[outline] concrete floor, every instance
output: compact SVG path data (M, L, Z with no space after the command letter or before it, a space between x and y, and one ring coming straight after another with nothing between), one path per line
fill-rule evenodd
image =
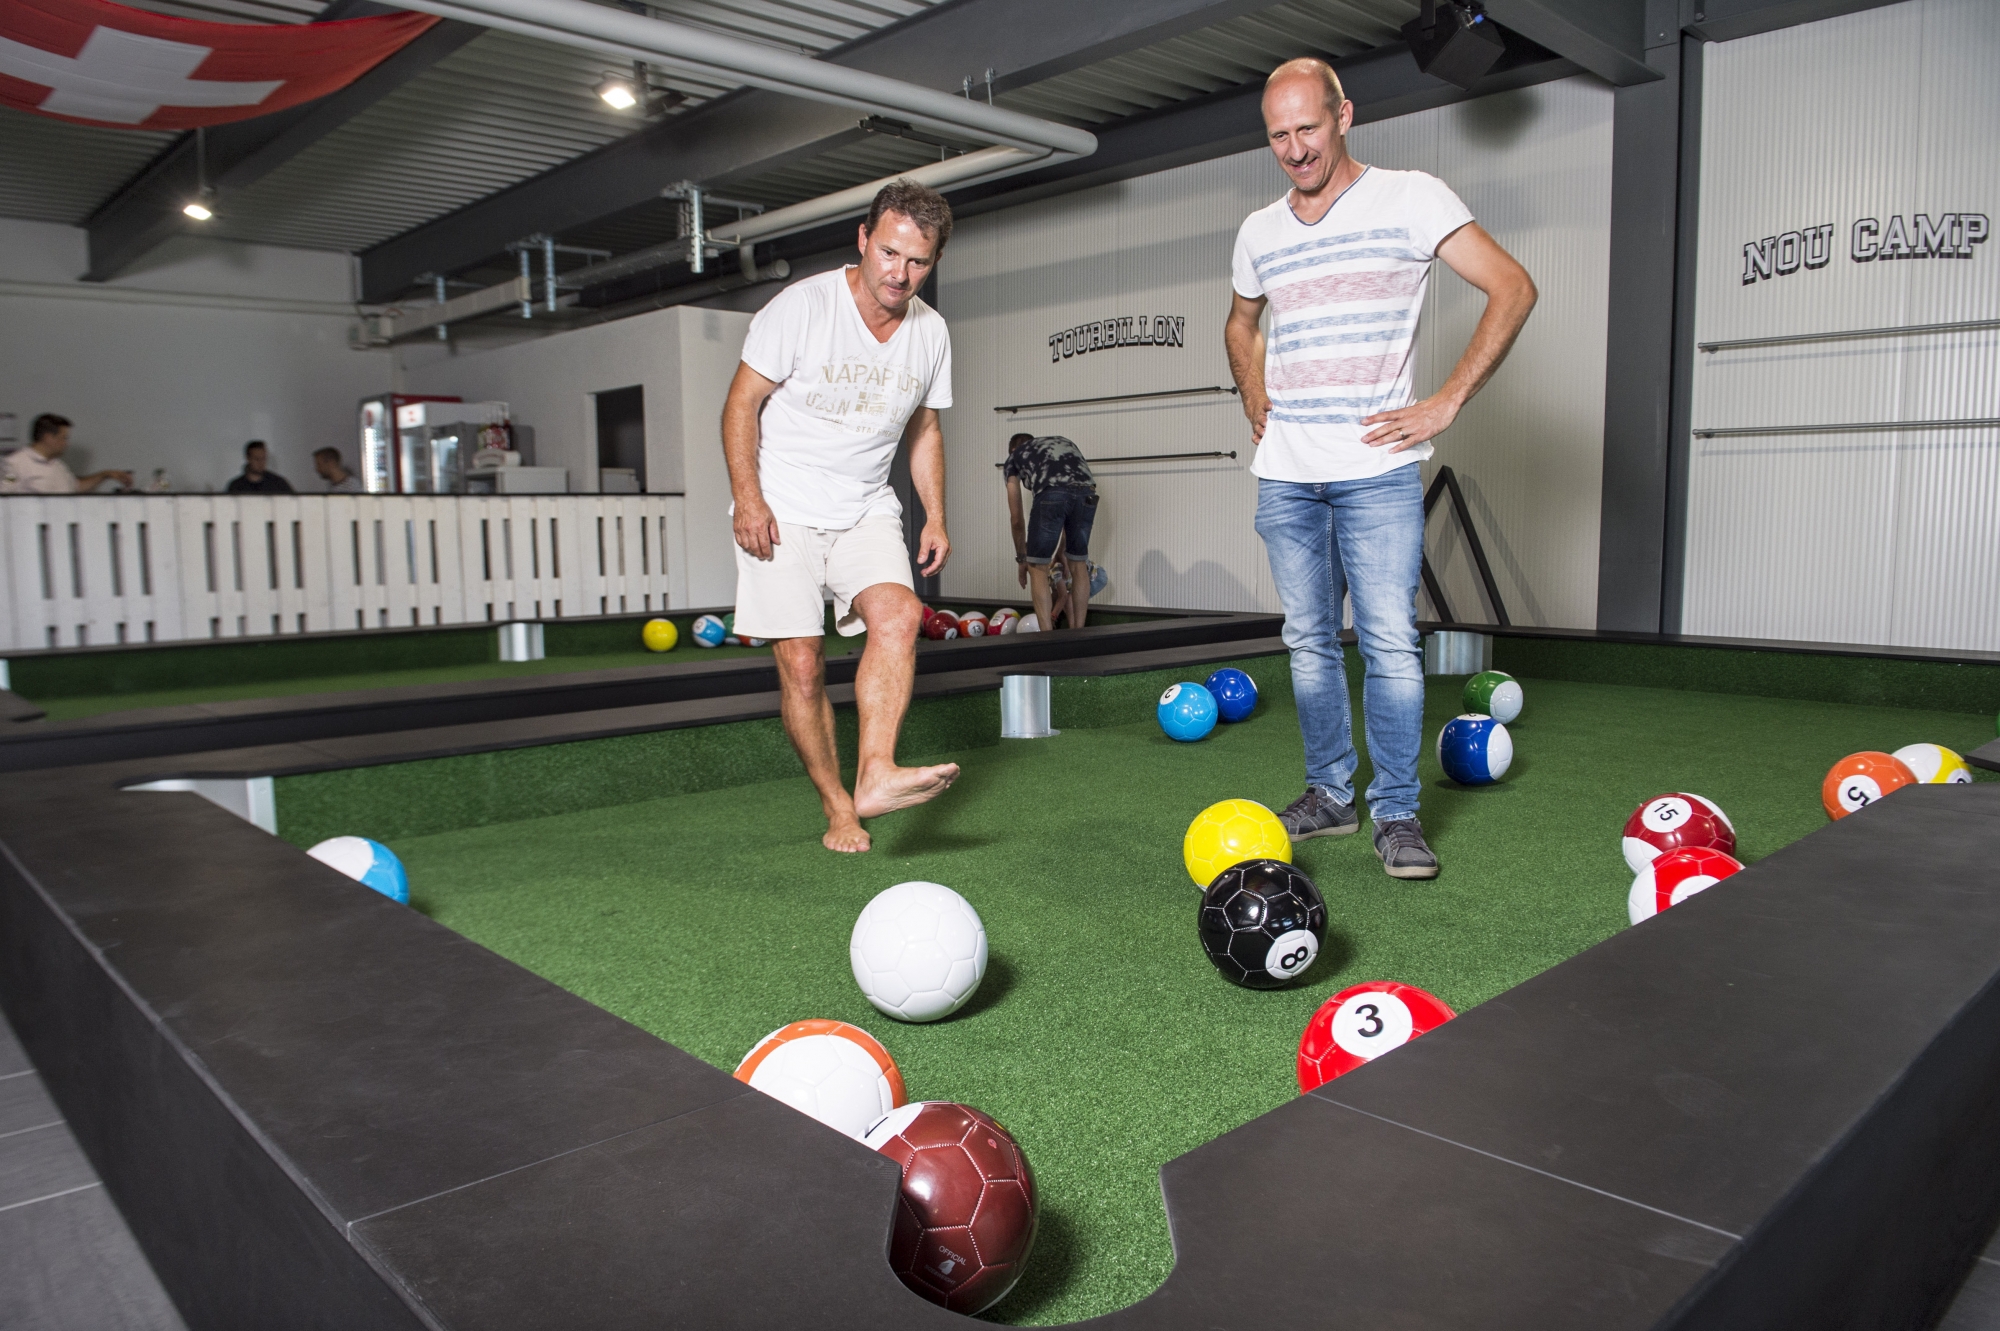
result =
M0 1327L10 1331L187 1331L183 1323L5 1021L0 1018ZM1971 1272L1936 1331L2000 1331L2000 1234Z

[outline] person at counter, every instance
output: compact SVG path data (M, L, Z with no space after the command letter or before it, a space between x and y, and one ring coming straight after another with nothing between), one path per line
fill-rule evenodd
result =
M31 444L0 459L0 494L30 494L55 495L91 492L107 480L114 480L123 488L130 489L134 479L129 471L108 468L78 478L61 459L69 446L72 421L52 413L45 413L34 418L31 429Z
M227 492L234 494L294 494L293 487L283 477L268 469L268 449L263 440L252 440L247 443L244 450L245 464L243 472L228 483Z
M323 447L312 454L315 471L324 482L328 493L356 494L364 491L359 477L345 469L341 453L333 447Z

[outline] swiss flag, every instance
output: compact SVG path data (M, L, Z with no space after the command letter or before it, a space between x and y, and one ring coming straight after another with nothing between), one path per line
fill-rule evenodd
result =
M127 128L182 129L253 118L338 91L439 21L436 17L406 13L301 25L251 25L201 22L137 10L105 0L0 0L0 105L79 123Z

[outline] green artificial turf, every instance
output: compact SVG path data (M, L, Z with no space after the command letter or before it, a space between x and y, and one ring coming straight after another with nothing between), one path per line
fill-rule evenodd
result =
M1297 858L1326 894L1333 927L1307 983L1281 993L1237 990L1212 972L1194 936L1198 892L1180 864L1186 822L1208 802L1239 795L1279 808L1300 791L1303 753L1282 678L1268 660L1256 665L1267 695L1254 718L1188 746L1166 740L1151 720L1151 677L1057 682L1056 738L967 748L961 781L933 805L874 821L875 852L847 857L822 850L816 798L798 775L429 835L387 836L409 869L415 906L468 937L727 1070L764 1033L798 1018L829 1017L860 1023L890 1047L914 1097L962 1100L990 1112L1014 1131L1038 1172L1043 1204L1040 1240L1023 1282L995 1313L1004 1321L1045 1325L1103 1313L1141 1298L1167 1275L1173 1258L1157 1180L1160 1165L1295 1095L1292 1052L1311 1011L1332 992L1366 978L1395 978L1430 989L1463 1011L1627 926L1619 830L1634 805L1666 789L1690 789L1718 800L1733 816L1749 861L1825 825L1817 791L1826 766L1847 752L1929 740L1963 751L1988 737L1990 717L1529 679L1508 779L1485 789L1452 788L1424 756L1424 820L1446 868L1436 883L1402 884L1384 877L1363 835L1303 843ZM845 949L854 917L875 892L914 877L954 886L983 914L993 953L982 988L964 1011L934 1026L901 1025L871 1010L852 982ZM280 790L281 829L297 840L329 787ZM522 815L549 802L535 783L577 768L522 766L510 791ZM1426 734L1459 710L1459 678L1430 682ZM768 757L776 737L741 727L715 727L713 739L737 735Z

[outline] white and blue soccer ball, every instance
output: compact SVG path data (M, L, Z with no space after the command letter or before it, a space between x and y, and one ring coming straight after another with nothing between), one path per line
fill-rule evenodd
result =
M865 998L880 1011L903 1022L929 1022L951 1015L968 1001L982 980L988 957L986 933L977 911L956 891L935 882L915 881L898 884L877 895L860 913L849 941L853 975Z
M309 848L308 854L354 880L401 904L408 904L410 895L406 870L397 856L385 845L366 838L349 835L324 840Z
M704 647L715 647L721 645L728 634L728 630L721 618L711 614L705 614L698 617L691 626L691 634L698 645Z
M1440 730L1436 746L1437 758L1446 775L1453 781L1463 785L1491 784L1502 778L1510 767L1514 751L1511 737L1504 724L1487 715L1468 713L1449 720Z

